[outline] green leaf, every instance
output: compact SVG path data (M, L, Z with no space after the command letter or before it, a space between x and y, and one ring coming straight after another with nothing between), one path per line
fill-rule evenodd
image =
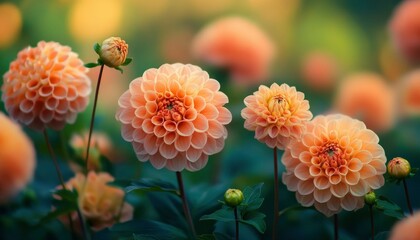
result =
M61 198L60 201L66 201L73 202L77 202L78 198L78 194L76 190L73 191L65 189L61 189L54 191L53 194L59 196Z
M153 179L145 178L144 179L136 180L133 181L121 180L114 181L111 185L122 187L124 188L125 192L129 193L129 192L133 191L156 192L166 192L171 193L176 195L180 195L179 194L178 190L172 183L157 179Z
M279 210L278 216L280 216L290 211L298 210L296 211L298 211L310 209L311 208L305 207L304 207L301 205L294 205L289 207L288 207L280 211Z
M123 64L120 65L122 66L126 66L131 63L133 59L131 58L126 58L126 59Z
M216 240L215 236L212 234L204 234L197 236L197 240Z
M374 206L377 210L382 212L386 215L399 219L403 219L405 216L401 208L395 203L383 196L378 196L377 199L376 205Z
M385 240L389 239L389 236L390 232L388 231L382 231L384 232L380 232L375 235L374 240Z
M39 225L42 225L52 220L53 220L62 215L71 213L72 212L77 210L77 205L76 205L66 204L68 205L64 205L50 212L39 220Z
M99 159L100 167L101 171L107 172L113 175L114 171L114 166L108 158L103 155L100 155Z
M265 216L266 218L265 214L261 213L257 211L251 211L253 212L248 212L248 213L244 215L243 219L239 220L241 222L249 225L253 227L259 232L263 234L265 231L266 229Z
M102 59L100 57L99 59L98 57L97 62L99 65L103 65L104 63Z
M87 63L83 65L87 68L93 68L98 66L101 64L95 63Z
M121 237L132 237L128 239L166 239L170 240L183 239L188 239L187 235L180 229L170 225L161 222L148 220L138 220L119 224L117 224L110 228L110 229L116 236Z
M227 207L223 207L223 208L216 211L211 214L207 215L203 215L200 219L200 221L205 220L212 220L224 222L234 222L235 220L235 218L233 208Z
M101 46L99 43L95 43L93 47L95 52L99 55L100 54Z
M260 198L261 192L261 190L264 183L260 183L251 187L246 187L243 192L244 196L244 200L240 206L239 205L239 210L242 212L257 210L262 205L264 198Z
M113 68L121 72L122 75L123 73L123 69L119 67L117 67Z

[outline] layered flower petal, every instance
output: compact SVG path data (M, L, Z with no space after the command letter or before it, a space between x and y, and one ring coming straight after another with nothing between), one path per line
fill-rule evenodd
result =
M84 111L89 101L89 95L91 91L91 83L86 74L88 70L83 66L83 62L79 59L77 54L71 51L70 47L61 45L55 42L46 42L42 41L34 48L28 47L19 52L16 60L11 63L8 71L3 76L4 81L2 87L2 99L5 104L5 108L13 119L36 130L41 131L47 128L51 128L55 130L60 130L64 127L66 123L74 123L78 113Z
M227 134L226 125L233 119L230 111L224 107L228 100L227 96L219 91L220 85L216 80L210 79L208 74L199 67L192 65L178 64L164 64L158 69L148 69L143 76L132 81L129 89L120 98L116 118L122 125L122 137L129 142L136 141L135 150L140 161L148 159L154 167L159 169L165 167L173 171L180 171L184 169L191 171L197 171L206 165L209 156L222 150Z
M303 137L300 139L292 138L281 160L287 169L283 176L283 183L287 185L288 190L296 192L297 200L304 206L314 205L317 210L328 216L338 213L343 209L350 211L363 207L363 196L371 190L380 188L384 183L384 178L386 157L383 149L379 144L379 138L361 122L344 115L336 115L318 116L307 124Z

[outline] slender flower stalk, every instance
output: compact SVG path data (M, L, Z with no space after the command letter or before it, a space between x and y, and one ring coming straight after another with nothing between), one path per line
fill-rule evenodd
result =
M48 134L46 128L45 130L44 128L43 133L47 147L52 159L61 185L63 189L67 189L65 185L64 179L56 158L51 144L49 140ZM77 208L77 214L79 218L82 229L83 235L85 240L89 240L90 238L89 234L88 233L87 227L84 220L80 210L78 206ZM69 213L68 217L69 219L70 227L72 230L72 236L76 235L75 234L75 231L72 219Z
M339 239L339 235L338 230L339 230L338 221L338 214L334 214L334 240L338 240Z
M183 209L185 216L190 228L192 234L194 239L196 239L196 233L194 225L192 218L187 200L186 194L185 194L183 181L181 172L177 171L176 174L180 192L180 196L182 200Z
M403 184L405 193L405 196L407 201L407 205L409 209L411 215L413 215L413 210L410 199L407 185L405 178L402 180Z
M238 214L238 210L236 205L234 208L235 224L236 233L235 237L236 235L236 240L239 240L239 225Z
M273 221L272 238L273 240L277 239L277 229L279 214L279 194L278 187L279 189L278 180L278 165L277 152L277 148L275 147L273 151L274 167L274 200Z
M370 216L371 230L371 239L374 240L375 236L374 223L373 205L370 205L369 208L370 212Z
M89 160L89 155L90 145L92 133L94 126L94 120L96 109L99 92L103 71L105 65L103 64L102 63L100 70L98 78L94 101L93 109L91 118L89 131L88 140L86 152L85 163L85 169L86 173L88 172Z

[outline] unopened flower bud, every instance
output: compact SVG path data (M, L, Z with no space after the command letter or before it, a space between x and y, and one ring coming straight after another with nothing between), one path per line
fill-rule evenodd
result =
M237 189L229 189L225 192L224 199L226 204L231 207L235 207L239 205L240 205L244 198L242 191Z
M103 41L99 54L100 58L103 62L106 65L113 68L117 67L121 65L125 62L128 52L128 45L125 41L118 37L110 37Z
M365 203L371 206L375 204L376 202L376 196L375 192L371 191L367 193L364 197L364 199Z
M402 179L406 177L410 174L411 170L411 167L409 162L405 159L400 157L396 157L389 162L387 166L387 169L390 176L397 179Z

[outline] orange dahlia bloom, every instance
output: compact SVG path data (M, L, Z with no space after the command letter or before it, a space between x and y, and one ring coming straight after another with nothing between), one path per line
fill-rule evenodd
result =
M243 18L237 17L227 17L219 20L209 25L196 36L193 43L193 53L198 58L220 67L226 67L230 72L232 77L236 83L244 85L250 85L263 82L267 79L270 65L273 58L274 49L274 45L265 33L257 26L253 23Z
M279 85L275 82L269 88L265 86L261 85L258 90L253 95L247 96L244 100L246 107L241 111L241 115L245 120L244 127L251 131L255 131L255 138L273 148L284 149L291 138L300 138L304 130L306 122L312 118L312 114L309 110L310 106L308 101L304 99L304 93L297 91L295 87L291 87L286 84Z
M389 24L390 34L396 48L402 56L409 62L416 63L420 63L420 20L419 16L420 8L420 0L405 0L398 6L394 12L391 20Z
M399 84L398 99L398 108L400 112L403 116L420 116L420 70L414 70L408 74L401 80Z
M302 62L301 73L303 80L305 80L306 84L318 90L327 90L332 88L336 80L338 73L338 68L335 60L329 55L325 53L321 52L314 52L307 55Z
M132 206L126 202L124 202L124 196L125 194L123 190L115 187L109 186L108 183L113 182L114 178L107 173L96 173L92 171L88 173L87 177L81 173L77 173L76 176L69 180L65 185L68 190L77 190L78 194L78 203L82 214L93 231L99 231L105 228L109 227L118 222L125 222L132 219L134 210ZM79 219L76 212L72 212L71 217L74 222L78 222ZM67 216L64 215L58 219L65 224L69 224Z
M101 166L100 159L101 156L104 156L111 161L113 160L114 154L112 147L112 143L108 136L104 133L98 132L93 132L91 138L89 156L89 163L88 170L100 170ZM70 146L75 150L75 154L80 158L84 160L86 156L88 137L89 132L86 131L81 134L73 134L70 140ZM72 164L70 166L73 170L77 172L82 170L78 165Z
M0 124L1 128L0 135L0 205L7 202L9 200L17 193L26 186L27 183L32 179L35 168L35 151L32 143L19 126L3 114L0 111Z
M224 142L227 137L227 130L225 126L232 120L231 112L223 106L228 102L227 96L219 91L220 85L218 81L209 78L208 74L199 67L192 65L178 64L164 64L158 69L148 69L143 76L132 81L128 90L119 99L119 108L116 114L116 119L122 123L122 135L125 140L131 142L139 160L143 162L149 160L154 167L158 169L165 167L173 171L180 171L185 168L190 171L195 171L204 167L208 160L208 155L214 154L222 150L224 146Z
M41 131L48 127L57 130L62 129L66 123L74 123L78 113L84 110L88 103L91 90L91 84L89 79L86 74L87 70L76 53L72 52L70 47L61 45L55 42L46 42L42 41L34 48L28 47L19 52L16 60L11 63L9 71L3 76L4 82L2 86L2 99L5 103L6 110L8 111L12 118L33 129Z
M420 212L416 212L413 216L410 216L398 222L393 228L391 232L389 240L416 240L420 239Z
M382 77L376 74L370 73L358 73L349 76L344 80L339 89L334 104L334 108L337 112L348 115L363 121L367 126L369 128L377 132L383 132L392 128L395 123L395 95L391 87L387 85Z
M373 189L379 189L384 183L383 175L386 171L386 157L383 148L378 144L379 138L374 132L366 128L364 122L339 114L325 116L321 115L316 117L307 124L307 128L301 139L292 139L285 151L281 161L286 166L286 172L282 174L283 183L287 185L288 190L295 192L298 202L304 206L310 206L314 205L317 210L328 216L338 213L343 209L348 211L360 209L364 204L364 195Z

